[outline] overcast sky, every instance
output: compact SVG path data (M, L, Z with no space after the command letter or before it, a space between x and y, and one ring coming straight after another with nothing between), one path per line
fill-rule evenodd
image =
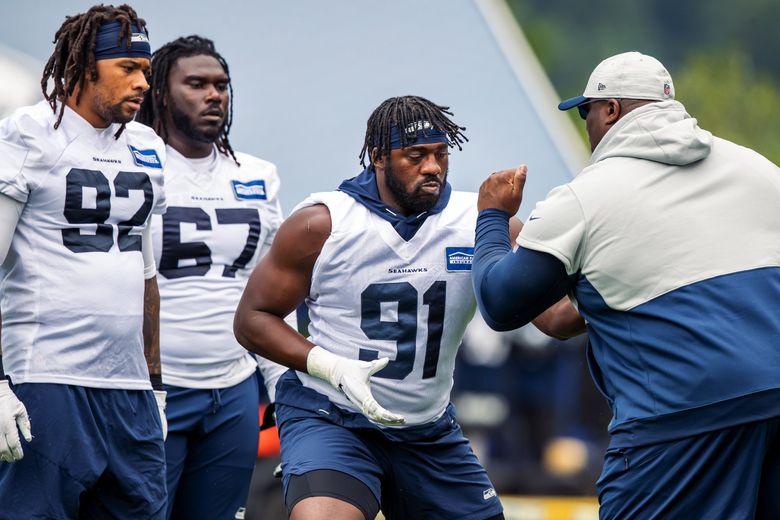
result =
M235 96L234 126L230 137L235 149L276 162L282 179L282 203L286 213L310 192L334 189L342 179L359 174L358 158L369 113L387 97L412 93L452 107L455 121L466 127L469 140L462 152L454 151L450 161L450 179L456 189L475 190L489 172L523 163L529 164L529 182L520 215L524 217L551 187L566 182L573 173L562 155L576 156L573 164L582 164L585 146L572 145L570 132L550 132L549 122L569 124L556 113L553 92L548 99L529 98L528 85L544 90L547 84L530 74L516 73L533 59L508 60L477 4L471 0L341 0L337 1L305 0L270 1L230 0L207 2L176 0L138 0L131 3L148 24L153 49L178 36L196 33L213 39L231 67ZM0 42L43 63L52 50L52 37L66 15L85 11L93 2L36 0L25 2L5 2ZM501 3L485 0L482 4Z

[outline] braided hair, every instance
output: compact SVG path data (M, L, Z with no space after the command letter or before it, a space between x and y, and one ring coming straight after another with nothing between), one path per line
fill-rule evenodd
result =
M164 141L168 142L168 130L165 115L164 100L168 91L168 81L171 70L178 59L202 55L213 57L219 62L228 78L229 98L228 114L223 125L222 130L215 143L220 152L231 157L238 164L235 154L228 140L228 136L233 120L233 92L228 65L226 61L216 50L212 40L196 35L191 35L186 37L181 37L162 46L154 52L152 60L152 76L150 89L146 92L144 101L137 115L136 120L153 128Z
M401 130L419 121L428 121L434 127L447 136L449 146L457 146L460 151L462 143L469 141L464 134L465 127L460 127L447 117L453 115L448 106L440 106L424 98L417 96L401 96L387 99L377 107L368 119L364 144L359 156L361 165L366 167L366 157L373 165L372 151L376 148L378 157L388 156L391 150L391 129L394 125ZM415 135L407 135L405 131L400 131L401 143L402 148L412 143Z
M87 12L67 17L54 36L55 49L45 65L41 82L42 94L56 114L58 102L62 103L54 127L59 128L64 112L65 100L73 94L78 85L79 89L75 103L79 104L84 85L88 78L92 81L96 81L98 77L94 50L98 31L103 24L109 22L119 22L121 26L118 42L126 40L128 47L132 44L128 36L133 33L133 26L140 30L144 30L146 25L144 20L138 17L134 9L124 3L118 7L102 5L93 6ZM47 91L49 80L53 82L52 91ZM124 128L123 124L117 133L117 137Z

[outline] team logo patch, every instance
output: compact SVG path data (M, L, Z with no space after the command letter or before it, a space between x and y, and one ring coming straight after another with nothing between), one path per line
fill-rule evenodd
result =
M231 180L232 186L235 197L239 200L258 199L263 200L267 200L266 188L265 187L265 180L259 180L244 182L233 180Z
M435 127L428 121L426 120L420 120L407 125L404 131L408 135L413 135L421 131L425 131L430 130Z
M162 164L155 150L154 149L142 150L136 148L128 144L134 162L137 166L162 169Z
M446 271L471 271L474 254L474 247L448 247L445 249Z
M149 43L149 40L146 34L142 33L132 33L131 39L131 43L137 43L135 42L144 43Z

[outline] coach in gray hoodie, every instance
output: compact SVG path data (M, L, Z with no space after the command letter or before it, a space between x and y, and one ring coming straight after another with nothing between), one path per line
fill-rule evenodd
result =
M589 165L571 182L555 189L535 207L511 252L505 223L519 208L526 172L525 167L493 174L480 189L473 281L479 305L486 322L499 331L519 327L567 294L576 302L584 322L565 299L558 305L560 318L540 327L561 338L583 331L586 321L590 342L587 357L594 380L612 408L611 439L598 485L601 518L780 518L780 281L780 169L760 154L705 132L675 99L672 78L659 61L634 51L607 58L593 70L583 95L560 103L562 111L576 107L584 118L593 153Z

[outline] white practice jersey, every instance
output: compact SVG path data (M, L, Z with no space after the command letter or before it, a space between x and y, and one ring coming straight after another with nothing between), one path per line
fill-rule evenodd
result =
M165 211L162 168L165 155L163 143L150 128L131 121L117 139L118 123L98 130L67 106L59 129L52 128L57 117L46 102L21 109L0 122L0 192L25 204L0 275L2 299L2 344L4 368L15 384L30 382L58 383L100 388L151 389L143 348L144 264L141 251L142 231L147 227L150 213Z
M257 360L236 341L233 332L233 320L235 311L249 276L257 261L268 249L283 218L278 197L280 181L273 163L240 153L236 154L240 167L232 158L215 151L205 159L188 159L169 146L167 150L166 179L167 213L153 218L153 234L161 300L160 335L163 381L167 384L190 388L224 388L240 383L257 369Z
M314 266L310 291L306 301L309 308L311 342L345 358L367 360L390 357L390 364L371 378L372 394L382 406L407 418L406 426L431 422L443 413L450 399L455 359L465 329L475 312L475 300L470 276L477 214L475 193L453 192L443 212L429 216L411 240L405 242L390 224L344 192L315 193L298 207L322 203L329 208L333 228ZM304 373L297 372L303 384L329 397L333 403L359 414L359 409L328 383Z

